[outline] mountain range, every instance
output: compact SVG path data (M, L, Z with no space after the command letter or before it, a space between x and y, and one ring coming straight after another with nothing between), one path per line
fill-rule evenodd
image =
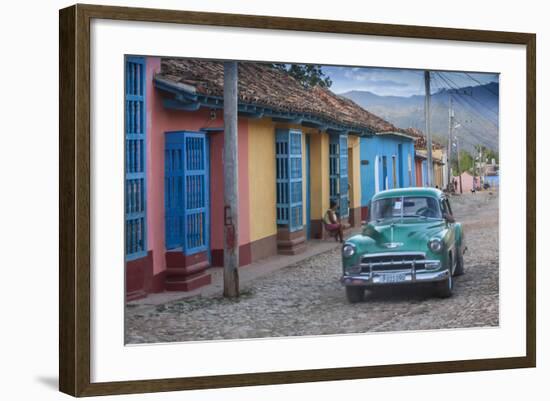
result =
M461 149L472 152L475 145L481 145L498 152L499 134L498 126L499 122L499 84L495 82L482 85L465 87L457 89L442 89L431 95L431 129L434 140L446 145L448 141L449 119L449 106L451 98L454 113L454 120L453 135L459 139ZM339 95L351 99L362 107L401 128L413 127L425 131L425 117L424 113L425 95L414 95L406 97L394 96L381 96L368 91L352 90Z

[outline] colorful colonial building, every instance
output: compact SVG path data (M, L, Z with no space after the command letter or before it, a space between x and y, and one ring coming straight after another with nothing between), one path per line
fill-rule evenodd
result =
M373 136L363 137L360 140L361 145L360 149L361 155L361 201L362 211L361 216L362 220L366 220L368 213L368 205L373 195L382 190L407 187L415 185L415 173L413 162L415 156L415 152L414 148L415 138L399 130L383 132Z
M303 250L308 239L326 237L322 219L331 199L338 201L340 218L352 226L361 225L361 209L371 192L388 187L407 186L414 182L414 172L411 166L412 141L405 135L400 135L397 128L354 103L321 87L305 88L285 72L266 64L239 63L238 120L239 249L240 266L276 254L293 254ZM223 191L223 64L219 62L151 57L128 57L126 61L126 125L126 286L128 300L143 297L148 293L169 290L190 290L210 283L209 267L223 265L224 200ZM363 166L368 166L379 165L377 178L371 177ZM386 144L383 151L370 156L369 148Z
M427 143L426 138L423 132L414 128L406 128L403 132L412 137L415 138L415 144L414 167L416 178L415 183L417 187L428 186L427 167L427 160L428 156L427 151ZM444 146L435 141L432 141L432 174L433 172L432 185L435 187L442 189L446 188L448 183L446 166L447 162L447 153Z

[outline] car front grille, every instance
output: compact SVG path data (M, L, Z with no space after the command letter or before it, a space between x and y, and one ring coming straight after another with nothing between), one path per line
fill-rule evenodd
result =
M370 254L366 254L361 257L361 272L364 273L391 271L401 271L406 270L421 269L425 269L426 257L423 252L388 252L390 253Z

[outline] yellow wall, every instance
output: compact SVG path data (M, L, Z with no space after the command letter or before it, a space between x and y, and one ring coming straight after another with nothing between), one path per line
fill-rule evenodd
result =
M252 241L277 234L276 215L276 196L275 129L280 128L293 128L302 131L303 171L303 208L304 228L306 221L306 192L307 188L306 165L306 135L310 136L311 219L321 219L329 206L329 136L325 133L321 133L316 129L292 124L274 123L269 119L249 119L248 153L250 200L250 236ZM349 146L353 148L352 152L353 176L350 176L354 192L352 208L360 207L359 139L350 135Z
M442 149L433 149L432 154L432 158L440 160L442 160L443 154L443 153Z
M440 188L443 188L443 166L438 163L434 163L434 185L436 185Z
M275 146L275 128L270 119L265 118L263 119L249 119L248 149L250 205L250 236L251 241L255 241L259 239L277 234L276 215L276 173L275 169L276 165Z
M329 208L329 135L325 133L311 134L310 145L310 166L311 188L312 197L311 198L311 219L322 219L325 211Z
M443 150L441 149L433 149L432 154L432 158L434 159L433 164L433 170L434 174L433 181L434 186L438 186L440 188L444 187L443 186L443 174L442 165L441 165L435 161L441 161L443 157Z

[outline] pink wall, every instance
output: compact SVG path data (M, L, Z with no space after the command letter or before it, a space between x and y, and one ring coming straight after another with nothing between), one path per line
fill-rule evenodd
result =
M223 249L224 200L223 189L224 181L223 174L211 174L215 171L223 171L223 145L224 143L223 132L219 132L210 136L210 158L211 162L210 189L211 214L210 212L211 226L211 249Z
M153 274L156 274L166 269L164 253L164 232L165 228L164 219L164 196L163 179L159 175L164 169L164 141L162 137L158 135L159 113L162 109L161 99L159 98L153 85L153 78L155 73L160 72L160 58L146 57L146 86L147 130L146 140L147 145L147 243L149 250L153 250Z
M459 178L459 176L454 177L452 178L457 180L457 191L460 192L460 178L462 179L462 189L463 193L465 193L469 192L473 189L474 185L474 177L468 173L467 172L463 172ZM475 186L479 188L479 177L475 177Z
M153 251L154 275L166 269L165 257L164 174L164 158L165 132L182 130L197 131L205 127L223 127L223 110L217 110L215 119L211 121L209 110L202 108L194 113L163 108L161 92L153 87L153 75L160 71L160 58L147 56L147 165L147 232L148 248ZM210 134L211 184L211 249L223 249L223 167L222 163L223 147L223 132ZM249 195L248 176L248 128L246 120L242 119L238 123L239 137L239 210L240 214L239 235L239 244L247 244L250 240Z

